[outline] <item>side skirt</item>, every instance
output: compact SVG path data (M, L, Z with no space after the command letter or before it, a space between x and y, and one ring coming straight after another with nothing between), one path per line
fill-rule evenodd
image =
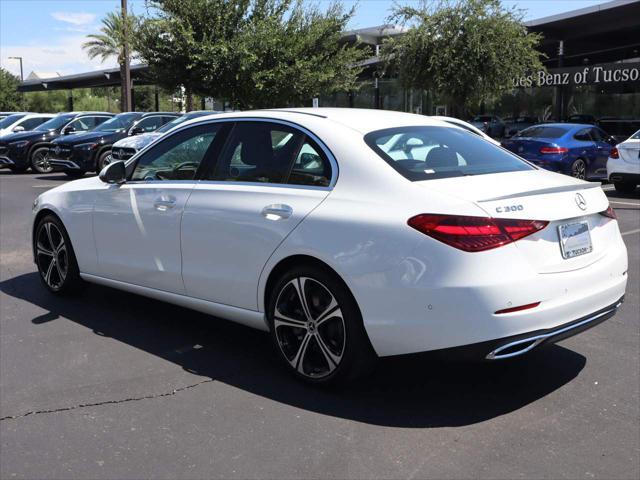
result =
M263 331L269 331L265 316L262 312L254 311L208 301L187 296L127 283L89 274L81 273L80 276L88 282L94 283L144 296L173 304L239 323Z

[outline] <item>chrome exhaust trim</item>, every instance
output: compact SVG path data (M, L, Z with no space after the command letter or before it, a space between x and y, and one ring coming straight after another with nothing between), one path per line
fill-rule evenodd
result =
M550 332L525 338L505 344L495 349L485 356L486 360L499 360L511 358L522 355L532 350L548 339L570 332L577 329L581 329L589 324L598 320L604 316L609 315L620 307L622 300L614 306L604 311L602 311L579 322L573 324ZM512 350L520 346L521 348L512 351ZM506 351L508 353L500 353Z

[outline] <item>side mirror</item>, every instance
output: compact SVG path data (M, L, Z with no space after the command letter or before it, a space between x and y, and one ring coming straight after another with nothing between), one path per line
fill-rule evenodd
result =
M99 175L100 180L105 183L110 184L120 184L125 183L126 179L126 172L125 163L122 161L114 161L116 162L110 163L103 168Z
M25 128L22 126L17 126L12 129L12 132L17 133L25 131Z
M71 126L67 126L67 127L63 129L62 133L65 135L68 135L75 132L76 131L75 127Z
M130 136L138 135L144 133L144 129L142 127L138 126L133 126L135 127L132 127L129 133Z

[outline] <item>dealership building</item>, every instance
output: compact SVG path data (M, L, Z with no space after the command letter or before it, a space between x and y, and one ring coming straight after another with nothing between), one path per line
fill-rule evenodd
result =
M491 113L504 117L533 116L542 121L565 119L572 115L583 115L585 119L596 119L609 133L622 136L640 128L640 0L618 0L527 22L527 29L542 34L543 40L540 49L545 55L544 65L546 70L514 79L514 88L496 101L486 104L482 113ZM345 34L342 41L356 43L371 50L371 57L362 64L363 70L360 76L360 88L355 92L344 92L320 99L320 105L401 110L427 114L446 114L451 110L444 97L436 93L403 88L393 75L381 75L380 49L386 38L404 34L405 30L399 26L386 25L356 30ZM19 86L20 91L38 91L115 86L120 85L120 73L118 68L66 76L28 79ZM134 87L152 83L143 64L131 67Z

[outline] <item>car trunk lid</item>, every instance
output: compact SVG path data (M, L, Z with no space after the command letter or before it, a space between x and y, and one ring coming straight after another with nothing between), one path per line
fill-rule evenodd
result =
M640 140L634 140L628 140L617 146L618 151L621 158L626 162L632 164L640 164Z
M513 172L451 178L418 182L423 187L437 190L443 193L472 202L483 210L489 217L546 221L550 223L542 230L514 243L539 273L548 273L575 270L596 262L606 254L607 248L618 228L611 228L612 220L599 214L608 208L609 203L599 183L588 183L569 177L541 170ZM592 250L588 253L570 258L564 258L560 243L559 227L587 221Z

